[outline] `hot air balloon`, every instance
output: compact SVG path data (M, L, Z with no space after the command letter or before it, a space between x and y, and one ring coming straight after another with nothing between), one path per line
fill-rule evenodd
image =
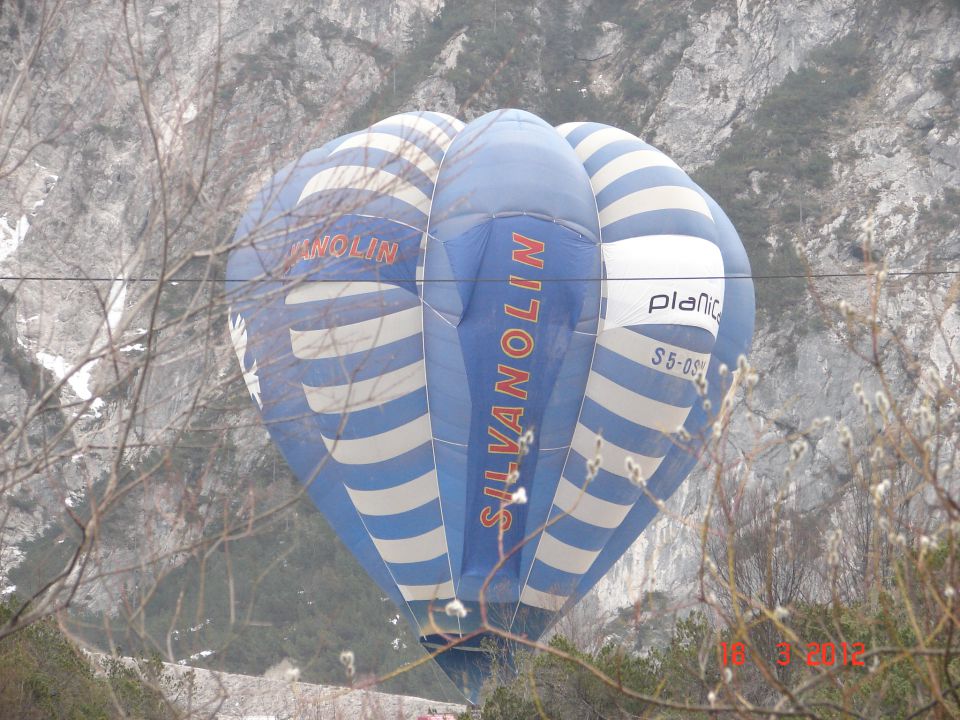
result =
M711 420L703 401L718 409L731 381L719 366L734 368L751 343L755 306L748 258L734 228L719 206L665 155L624 130L585 121L553 127L526 111L500 109L467 124L436 112L401 113L306 153L274 176L253 200L237 231L226 272L230 330L248 389L273 439L319 509L377 584L391 598L432 653L442 668L473 703L490 671L490 645L510 655L513 639L537 639L600 579L657 514L655 499L669 498L697 461L698 440ZM681 428L695 440L678 443Z

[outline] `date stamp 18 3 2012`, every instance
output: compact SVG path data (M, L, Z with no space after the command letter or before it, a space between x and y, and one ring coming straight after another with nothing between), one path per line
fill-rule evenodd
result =
M860 642L849 643L845 642L811 642L804 645L795 646L788 642L777 643L777 656L774 661L779 665L786 666L794 662L802 662L809 666L852 666L861 667L865 666L862 656L866 651L865 644ZM743 666L747 660L746 646L741 642L720 642L719 647L723 666Z

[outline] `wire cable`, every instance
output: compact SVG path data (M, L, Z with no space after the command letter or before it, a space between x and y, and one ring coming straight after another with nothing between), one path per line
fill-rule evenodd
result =
M877 272L843 272L796 274L776 274L672 276L588 277L556 278L536 278L541 282L591 282L603 280L639 281L731 280L825 279L851 277L874 277ZM0 275L0 281L34 282L41 281L116 282L159 282L160 277L132 277L41 275ZM324 278L307 280L301 277L277 277L263 276L255 278L193 278L173 277L163 278L163 283L244 282L255 282L288 280L294 282L349 282L350 278ZM960 269L945 269L941 270L883 270L888 277L960 275ZM389 278L389 282L432 283L458 283L467 281L461 278ZM472 278L469 282L507 282L507 278Z

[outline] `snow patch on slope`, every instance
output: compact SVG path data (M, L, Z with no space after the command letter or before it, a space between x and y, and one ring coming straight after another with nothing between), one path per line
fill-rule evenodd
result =
M21 214L18 219L14 220L9 213L0 214L0 263L13 254L24 241L31 225L30 218L35 216L44 203L46 197L59 180L59 176L49 172L47 168L35 163L36 172L30 183L21 203L21 207L30 204L30 210Z
M93 397L90 387L91 372L97 361L89 361L79 366L75 366L63 357L40 351L34 355L43 367L50 371L61 381L65 379L67 384L76 396L83 401L90 401ZM95 417L101 417L99 412L105 402L99 397L94 399L89 406Z
M27 215L22 215L12 226L7 214L4 214L0 216L0 261L13 254L25 238L30 225Z

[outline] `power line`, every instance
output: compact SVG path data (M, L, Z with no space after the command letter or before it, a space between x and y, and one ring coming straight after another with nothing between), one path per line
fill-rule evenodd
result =
M728 280L825 279L851 277L874 277L877 272L853 272L814 273L806 274L749 274L682 276L636 276L607 278L597 277L537 278L539 282L593 282L602 280L639 281ZM0 275L0 281L34 282L39 281L116 282L159 282L160 277L128 277L49 275ZM294 282L324 282L339 283L353 281L348 278L328 278L312 279L262 276L257 278L193 278L173 277L163 278L163 282L169 284L215 282L258 282L288 280ZM944 269L940 270L885 270L887 277L959 275L960 269ZM386 282L435 283L456 283L468 281L461 278L432 278L428 279L406 278L380 278ZM472 278L469 282L507 282L507 278Z

